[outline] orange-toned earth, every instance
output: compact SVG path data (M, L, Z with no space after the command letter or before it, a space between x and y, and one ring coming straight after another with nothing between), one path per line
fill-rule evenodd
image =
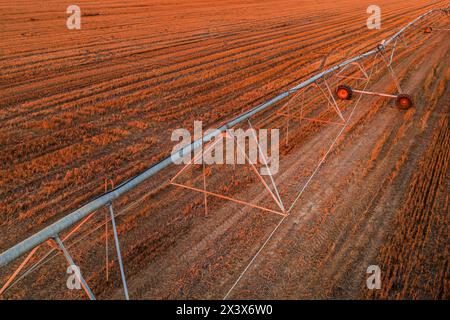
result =
M368 0L320 1L312 0L180 1L133 0L129 1L77 1L82 13L80 30L67 30L67 1L0 1L0 252L5 250L103 193L105 178L119 185L172 152L171 132L177 128L192 129L194 120L202 120L206 127L213 127L271 98L337 62L375 47L417 16L433 8L446 7L446 1L404 0L378 0L382 13L382 28L370 30L366 27ZM278 215L208 196L208 214L205 214L204 195L171 185L169 181L181 168L172 165L115 204L120 239L131 299L198 299L244 298L279 299L343 298L449 299L448 229L449 195L449 33L436 27L448 27L449 17L442 16L431 34L422 33L426 22L405 37L410 46L398 49L393 65L403 89L414 97L415 107L406 111L393 107L393 101L375 96L363 96L349 123L314 178L255 260L251 260L283 218ZM98 212L66 243L97 298L123 298L120 276L110 226L108 232L109 251L105 251L105 209ZM286 203L290 205L337 134L336 127L313 123L292 123L288 146L282 145L280 171L274 178ZM66 289L66 263L61 254L50 259L12 286L0 299L44 298L85 299L84 292ZM242 200L270 206L270 200L249 168L226 169L207 167L208 187ZM370 291L366 287L368 265L379 265L382 271L382 290ZM396 91L390 74L385 69L375 77L371 89L380 92ZM266 128L280 128L284 135L286 119L269 112L254 120ZM184 183L197 183L202 168L192 167L183 175ZM0 270L0 288L24 258ZM27 266L37 263L52 248L44 244ZM250 268L235 283L251 261Z

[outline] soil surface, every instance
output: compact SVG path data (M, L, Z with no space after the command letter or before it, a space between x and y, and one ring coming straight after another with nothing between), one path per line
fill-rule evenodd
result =
M406 35L396 50L392 66L402 90L414 98L415 108L400 110L392 99L356 94L351 102L338 102L346 124L290 119L288 137L285 117L279 114L282 103L251 120L255 127L281 129L280 171L273 176L285 208L290 209L287 217L273 212L281 211L250 166L206 166L207 190L270 209L266 211L209 196L206 214L203 194L168 183L182 167L171 166L113 204L131 299L347 299L387 298L400 299L449 299L448 235L450 51L448 30L424 34L425 21ZM169 139L175 128L192 129L194 120L202 120L205 128L214 127L294 86L322 69L373 48L423 12L446 5L446 1L378 1L383 13L381 30L368 30L366 25L368 1L219 1L133 1L129 3L80 1L83 29L70 32L66 27L65 4L60 1L14 4L0 0L1 11L0 80L0 246L2 252L104 192L105 178L118 185L171 153L174 143ZM65 242L97 299L124 298L110 224L106 230L107 209L99 210ZM0 299L87 299L83 291L67 290L66 261L55 251L43 258L52 247L44 243L24 269L30 271L1 296ZM365 69L374 71L367 90L395 94L398 90L383 61L367 59L361 63ZM305 115L332 122L340 121L316 87L306 89ZM202 165L192 165L175 182L198 188L203 186ZM367 269L371 264L381 267L382 289L374 291L366 289ZM24 257L0 270L0 287L20 264ZM448 18L442 15L433 20L437 26L448 26ZM301 103L293 99L289 113L297 111ZM332 77L327 80L332 88L343 80ZM358 69L348 69L349 75L358 75ZM362 88L359 80L350 83ZM38 269L27 269L38 262Z

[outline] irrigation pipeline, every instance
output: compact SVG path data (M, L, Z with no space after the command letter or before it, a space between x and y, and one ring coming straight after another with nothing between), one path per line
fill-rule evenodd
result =
M446 13L449 9L433 9L421 15L400 30L393 36L372 50L352 58L334 66L308 79L287 91L260 105L240 115L206 135L202 138L197 140L152 166L142 173L116 187L116 188L93 200L40 231L7 250L0 255L0 267L4 267L14 260L41 244L58 236L58 234L79 222L90 214L103 207L111 205L112 202L136 187L165 168L171 165L180 159L201 147L203 143L207 143L227 130L263 111L300 90L314 83L318 80L350 64L376 54L385 49L387 45L399 38L405 31L424 18L435 12L441 11Z

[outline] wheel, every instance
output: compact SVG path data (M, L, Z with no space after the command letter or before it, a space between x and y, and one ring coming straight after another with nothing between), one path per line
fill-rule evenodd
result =
M414 105L413 98L409 95L405 94L401 94L397 96L396 103L397 107L403 110L406 110L413 107Z
M339 85L337 88L336 93L337 97L341 100L351 100L353 96L353 91L351 87L347 85Z

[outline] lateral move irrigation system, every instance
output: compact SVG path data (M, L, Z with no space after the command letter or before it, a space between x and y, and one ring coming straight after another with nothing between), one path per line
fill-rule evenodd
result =
M337 104L336 100L351 100L354 93L363 95L367 94L396 99L398 108L407 109L413 105L412 97L402 92L399 83L391 66L396 46L400 42L405 31L409 29L420 21L434 13L443 13L448 16L450 9L433 9L419 16L400 30L392 37L378 45L375 49L349 59L317 74L285 92L262 104L240 115L187 146L153 165L144 172L125 182L99 197L89 202L83 206L0 254L0 267L4 267L29 251L28 255L2 288L0 288L0 295L4 292L37 250L38 246L46 242L61 251L70 265L76 265L63 243L67 237L60 239L60 233L74 226L76 227L68 234L76 232L98 209L108 207L113 228L114 238L124 291L125 299L129 298L115 220L113 201L140 185L154 175L189 154L218 137L225 134L228 130L261 113L277 103L289 97L295 97L301 90L313 85L318 86L318 81L322 79L327 89L322 91L341 119L345 122ZM362 90L355 89L348 85L338 83L334 93L326 81L327 76L337 71L341 72L351 65L357 65L368 83L371 78L359 62L371 56L380 56L385 63L395 83L399 93L397 95L371 92L367 91L366 87ZM83 277L79 273L78 277L83 288L90 299L96 299ZM287 216L295 203L287 211L281 203L280 214ZM281 200L274 184L277 195L271 194L279 205ZM433 30L429 25L423 33L429 33ZM386 52L389 45L392 51L390 57Z

